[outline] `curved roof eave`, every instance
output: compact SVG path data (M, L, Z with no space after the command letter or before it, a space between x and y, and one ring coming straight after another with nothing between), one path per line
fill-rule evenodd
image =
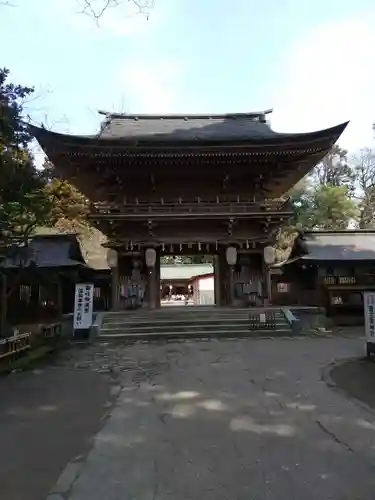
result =
M49 146L70 147L88 147L92 146L101 147L122 147L126 146L135 148L150 147L178 147L227 146L275 146L295 146L312 144L323 140L330 140L333 144L338 139L345 129L349 122L345 122L335 126L314 132L302 133L279 133L272 131L270 135L264 136L258 135L246 138L236 137L236 136L205 139L204 138L188 139L175 138L169 134L158 134L146 136L121 137L111 138L104 138L97 135L76 135L64 134L47 130L43 128L30 125L30 131L43 149L48 150Z

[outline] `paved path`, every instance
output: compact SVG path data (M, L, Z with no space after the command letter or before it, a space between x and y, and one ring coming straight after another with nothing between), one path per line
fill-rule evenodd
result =
M58 368L48 367L0 378L0 500L43 500L69 461L90 450L94 436L103 426L103 420L115 396L117 382L111 377L105 377L93 371L82 371L72 370L67 367Z
M375 493L375 416L327 386L321 377L321 370L333 360L363 355L363 342L357 339L306 339L300 340L248 340L147 344L94 346L68 360L62 360L60 365L84 371L103 370L118 376L123 388L111 416L96 438L94 446L86 458L69 465L49 500L222 500L373 500Z
M340 388L342 388L344 394L351 399L355 399L375 410L375 392L374 388L375 378L375 358L372 357L370 361L366 359L353 359L340 363L336 366L333 367L329 374L331 382Z

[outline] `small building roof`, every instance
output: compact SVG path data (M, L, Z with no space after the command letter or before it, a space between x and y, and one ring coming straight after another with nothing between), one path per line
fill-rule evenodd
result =
M168 265L162 265L160 268L160 276L161 280L189 280L195 277L203 275L212 274L214 271L212 264L170 264Z
M363 230L341 230L339 231L313 231L305 233L296 240L295 244L290 257L294 260L299 255L301 259L312 261L331 261L350 260L354 261L363 260L375 260L375 231Z
M76 234L47 234L45 235L37 235L31 238L28 246L29 256L26 262L22 263L22 267L29 267L32 263L38 268L76 267L86 265L77 238ZM1 267L10 269L20 267L21 263L19 254L16 251L14 256L9 256L1 263Z

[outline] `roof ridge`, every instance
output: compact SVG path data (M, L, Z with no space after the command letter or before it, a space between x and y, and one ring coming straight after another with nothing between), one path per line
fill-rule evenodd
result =
M196 114L192 113L182 113L160 114L153 114L119 113L100 110L98 112L99 114L104 115L108 118L120 118L132 120L145 119L153 120L172 119L212 119L222 119L251 118L262 117L273 112L273 108L254 112L222 113L200 113Z
M32 240L37 239L48 239L61 238L66 237L64 238L71 237L76 237L76 239L79 235L79 233L75 232L71 232L73 233L57 233L37 234L33 235L29 238Z
M213 267L213 264L211 263L202 263L198 264L190 263L183 263L179 264L161 264L162 267L168 267L168 266L172 267L193 266L209 266Z
M306 231L302 234L307 235L314 235L335 234L352 234L356 233L363 234L375 234L375 229L345 229L331 230L327 230L321 229L323 230L316 230Z

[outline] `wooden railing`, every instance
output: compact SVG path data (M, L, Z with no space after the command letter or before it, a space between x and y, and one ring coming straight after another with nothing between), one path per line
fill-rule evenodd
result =
M94 218L97 215L137 215L150 214L155 215L192 214L220 214L224 213L235 214L279 212L285 207L286 201L279 201L275 202L260 203L250 202L199 202L190 203L186 202L176 203L171 202L159 203L144 203L125 204L121 205L114 203L97 203L93 205L91 214Z
M0 340L0 360L7 359L12 360L16 356L31 347L30 342L30 333L24 333L22 334L16 334L11 337Z
M62 322L50 323L52 324L38 326L36 331L34 326L30 326L30 331L23 333L14 333L11 337L0 339L0 362L5 361L11 363L20 356L27 350L32 349L44 344L56 343L55 342L62 338Z
M347 285L345 286L355 285L359 286L374 285L375 287L375 275L365 275L363 276L326 276L322 278L323 284L327 286L335 286L339 285L342 286Z

